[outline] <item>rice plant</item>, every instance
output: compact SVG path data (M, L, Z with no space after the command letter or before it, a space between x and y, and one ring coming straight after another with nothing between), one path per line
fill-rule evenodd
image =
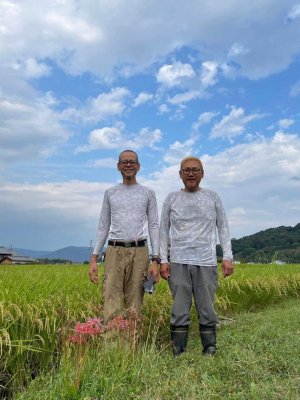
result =
M28 385L31 380L40 375L59 368L62 357L65 358L69 351L67 339L77 323L102 317L101 284L97 287L89 282L87 271L88 266L78 265L56 266L52 265L34 266L0 266L0 398L8 398ZM224 279L220 276L216 302L216 308L220 315L229 317L238 312L258 309L287 298L297 298L300 294L300 265L239 265L232 277ZM168 326L171 298L166 281L160 281L154 295L146 295L143 310L143 317L140 342L149 347L154 346L164 349L168 344L169 333ZM196 320L194 311L191 317Z

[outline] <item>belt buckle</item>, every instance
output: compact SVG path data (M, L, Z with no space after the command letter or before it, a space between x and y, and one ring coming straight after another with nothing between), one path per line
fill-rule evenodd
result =
M131 246L131 242L124 242L124 247L126 248L130 248Z

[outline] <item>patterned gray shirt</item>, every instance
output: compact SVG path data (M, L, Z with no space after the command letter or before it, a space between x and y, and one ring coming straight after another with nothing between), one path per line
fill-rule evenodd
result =
M120 184L105 191L100 217L94 250L93 254L99 255L104 245L107 238L110 239L128 241L138 240L147 238L149 232L153 255L159 255L159 229L157 205L155 194L153 190L139 184L128 185Z
M228 224L224 209L221 201L218 195L211 190L202 187L200 191L194 192L178 191L170 193L167 197L164 203L161 217L160 232L160 252L161 262L168 262L168 251L170 251L170 261L178 263L206 266L211 266L216 265L217 261L216 256L216 245L217 239L216 230L218 230L218 234L223 253L223 259L228 260L232 260L232 255L230 235Z

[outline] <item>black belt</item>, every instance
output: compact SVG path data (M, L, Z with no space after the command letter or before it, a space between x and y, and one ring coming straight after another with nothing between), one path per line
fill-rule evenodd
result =
M146 246L147 242L147 241L145 238L144 240L134 241L122 241L112 240L108 240L108 245L113 246L118 246L127 248L134 247L142 247Z

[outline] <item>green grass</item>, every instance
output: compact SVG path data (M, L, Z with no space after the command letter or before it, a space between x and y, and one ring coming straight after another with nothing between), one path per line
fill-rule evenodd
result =
M84 321L89 317L101 316L102 311L101 298L101 285L97 287L89 282L87 273L88 266L77 265L67 266L0 266L0 397L8 396L26 388L33 376L44 375L51 371L50 382L56 371L63 371L68 380L72 381L66 372L69 366L71 373L78 374L78 368L72 368L72 364L76 358L66 343L66 339L76 321ZM107 363L105 353L111 362L111 368L118 364L119 376L97 377L90 385L99 389L98 380L103 381L101 385L105 393L115 387L133 385L131 380L140 379L137 373L128 373L127 361L132 368L135 364L138 372L140 365L145 365L146 370L151 369L148 361L150 357L154 366L157 362L158 377L161 373L160 368L167 368L166 364L161 364L162 358L170 359L170 369L174 362L165 349L169 342L169 318L171 303L171 298L166 282L160 281L154 296L146 295L143 310L144 319L142 331L141 345L137 352L127 351L122 344L118 352L109 341L93 344L86 350L83 359L79 354L80 360L88 360L84 368L91 371L92 376L95 368L92 360L97 359ZM216 303L217 312L222 316L235 318L245 311L262 310L266 307L290 298L298 298L300 294L300 265L238 265L233 276L225 279L220 277ZM194 309L192 315L193 327L197 325ZM158 349L163 356L157 358ZM77 385L73 390L78 391ZM59 376L58 381L64 377ZM118 361L113 357L119 357Z
M16 398L20 400L68 400L83 399L87 400L106 399L116 400L131 399L155 400L198 399L253 399L261 400L286 399L295 400L300 398L300 364L299 353L300 339L299 332L300 320L299 305L297 301L291 300L256 313L241 313L233 324L221 327L218 331L218 342L219 350L215 358L202 357L197 332L192 330L186 354L176 359L172 357L170 348L158 351L154 343L141 344L134 352L123 343L99 341L91 347L71 352L62 359L59 372L36 379L24 394Z

